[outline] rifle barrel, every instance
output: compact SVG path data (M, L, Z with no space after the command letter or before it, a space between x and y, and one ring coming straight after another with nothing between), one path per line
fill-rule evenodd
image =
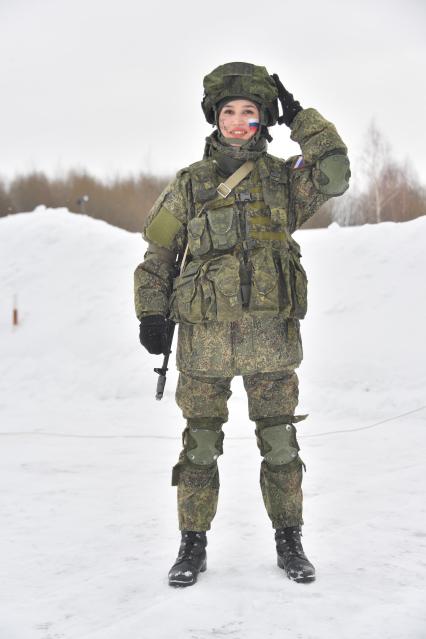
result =
M158 381L157 379L156 397L157 400L161 400L163 396L166 382L166 375L168 368L168 363L172 345L175 327L175 323L171 320L167 320L168 324L168 328L167 341L168 349L166 354L164 355L163 364L161 368L154 368L154 370L159 376Z

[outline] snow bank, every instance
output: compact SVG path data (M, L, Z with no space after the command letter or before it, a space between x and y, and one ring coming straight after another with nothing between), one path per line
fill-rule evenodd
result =
M32 397L35 405L73 402L82 397L104 400L152 398L156 380L151 368L161 359L149 357L138 345L138 327L133 308L133 270L142 258L145 248L140 237L84 216L72 214L63 209L39 211L14 215L0 220L0 248L2 260L0 323L0 390L6 395L6 404L10 409L17 396ZM334 225L328 229L299 232L296 236L302 247L304 264L309 276L309 313L302 325L305 359L300 371L302 409L318 414L343 416L351 406L356 417L366 412L373 418L411 409L424 400L426 347L423 334L426 323L426 301L424 292L426 217L407 223L345 228ZM20 324L15 330L11 325L13 297L17 294ZM171 399L175 375L172 371L167 388ZM241 393L239 379L233 383ZM26 408L19 403L18 412Z
M220 459L221 491L219 510L209 537L208 568L194 588L178 592L167 587L166 576L178 547L174 489L169 488L171 467L177 459L182 421L172 399L177 375L171 370L163 402L154 401L156 379L152 369L161 358L149 357L138 344L138 324L133 314L132 273L145 251L140 237L64 210L40 210L0 219L0 491L2 564L0 638L13 639L207 639L215 637L282 639L423 639L426 621L424 608L426 527L424 499L425 367L426 344L424 337L426 299L424 293L426 217L407 223L299 232L310 283L310 310L303 326L305 361L300 370L302 411L310 411L310 418L299 425L299 439L306 464L304 545L319 574L316 582L306 587L287 580L275 565L273 535L262 504L258 483L259 459L240 379L234 380L229 423L225 426L225 455ZM18 294L19 327L11 327L13 295Z

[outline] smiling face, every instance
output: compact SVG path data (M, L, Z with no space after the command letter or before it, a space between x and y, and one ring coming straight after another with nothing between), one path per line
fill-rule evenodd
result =
M239 139L243 141L247 141L253 137L258 129L260 116L259 110L256 104L250 100L242 99L227 101L220 111L219 118L219 129L224 138L230 138Z

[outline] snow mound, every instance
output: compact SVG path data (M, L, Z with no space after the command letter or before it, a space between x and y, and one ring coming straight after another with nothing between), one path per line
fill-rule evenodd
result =
M301 412L310 411L310 418L297 426L307 472L304 481L304 549L317 568L318 580L306 587L287 580L275 564L273 535L262 503L258 483L259 458L240 378L234 380L229 422L225 426L225 455L220 459L221 491L218 513L208 537L208 569L189 592L169 589L166 576L178 548L175 491L169 488L171 467L177 462L183 421L172 401L177 373L171 368L163 402L154 400L156 377L152 369L162 358L148 356L138 344L138 325L133 312L132 273L146 250L140 237L67 210L41 210L0 219L0 444L0 490L2 569L0 637L10 639L208 639L214 637L282 639L421 639L426 625L424 602L425 578L424 436L425 430L425 327L426 217L407 223L298 232L309 280L309 314L303 325L305 360L301 370ZM13 296L18 295L19 326L12 327Z
M62 402L85 396L106 400L139 398L142 393L152 396L155 379L151 369L160 359L150 357L140 348L137 335L138 327L133 308L133 270L143 257L145 246L139 234L132 234L86 216L72 214L64 209L48 210L39 208L36 212L13 215L0 220L0 249L2 257L0 327L0 388L11 401L10 390L51 402L53 397ZM302 325L305 359L300 371L303 408L313 412L340 413L362 401L374 417L394 409L408 410L424 399L426 343L423 336L426 319L426 299L424 293L426 222L425 217L406 223L344 228L333 225L328 229L297 232L296 237L302 246L303 260L309 279L309 312ZM14 329L11 324L14 295L18 298L19 326ZM175 373L171 371L167 388L170 395Z

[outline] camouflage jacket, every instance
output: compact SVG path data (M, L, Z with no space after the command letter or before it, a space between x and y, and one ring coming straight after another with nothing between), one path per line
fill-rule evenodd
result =
M305 109L298 113L291 126L291 138L300 144L302 154L285 161L265 153L261 154L250 174L224 200L215 190L223 180L214 161L210 159L198 162L180 171L154 204L144 228L144 237L150 244L144 260L135 270L135 304L137 317L157 314L170 315L175 321L192 325L234 321L249 315L255 317L277 317L296 320L304 318L307 304L307 278L300 261L300 248L290 235L313 215L321 205L331 197L340 195L347 189L350 174L346 148L334 126L313 109ZM188 259L180 276L176 277L175 268L176 256L184 252L188 242Z

